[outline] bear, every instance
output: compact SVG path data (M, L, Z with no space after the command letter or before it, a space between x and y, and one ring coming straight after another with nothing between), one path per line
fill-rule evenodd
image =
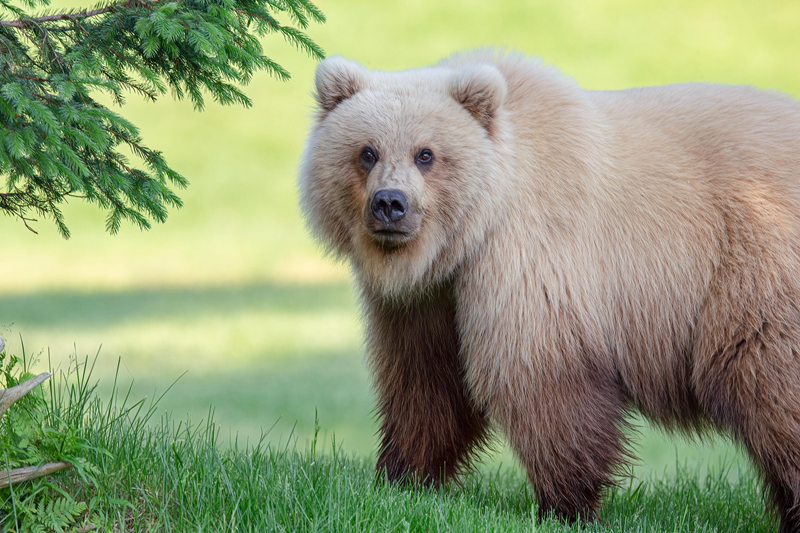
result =
M699 83L592 92L537 59L496 49L460 53L429 67L396 72L374 71L336 55L320 63L315 78L317 110L301 161L298 184L301 207L311 232L329 254L350 263L365 317L367 357L374 381L381 442L376 471L391 481L414 479L438 487L465 470L496 429L504 433L529 478L542 516L552 513L565 521L596 520L602 498L631 457L625 417L635 411L668 430L702 434L716 430L742 444L762 474L769 505L777 511L781 532L800 532L800 104L790 96L749 87Z

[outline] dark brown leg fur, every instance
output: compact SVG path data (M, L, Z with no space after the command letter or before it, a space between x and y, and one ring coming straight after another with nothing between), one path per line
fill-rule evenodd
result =
M794 325L763 319L760 323L743 326L726 346L713 354L699 384L704 405L715 422L731 430L734 435L747 449L764 476L768 493L779 515L781 533L800 533L800 412L800 391L797 386L800 369L800 338ZM800 316L795 309L794 319Z
M731 212L726 224L732 236L725 243L723 260L719 266L697 324L694 360L694 380L698 399L707 416L728 431L745 446L764 477L767 493L780 518L780 532L800 533L800 307L800 273L797 266L800 253L794 241L784 241L781 232L787 228L776 224L760 210L748 218L746 208Z
M492 409L525 467L537 497L540 520L553 511L557 518L567 521L584 520L591 521L598 519L597 510L605 489L612 484L611 476L625 457L623 426L624 408L623 399L613 383L604 380L594 370L568 371L548 377L540 374L541 368L527 370L515 369L508 374L507 389L494 400L499 404Z
M365 294L369 326L369 351L376 384L382 441L377 467L379 473L384 471L391 481L411 476L428 484L437 485L447 481L467 464L473 453L486 440L488 427L485 415L474 408L463 380L463 369L458 357L458 339L455 327L455 314L451 288L444 287L413 302L391 302Z

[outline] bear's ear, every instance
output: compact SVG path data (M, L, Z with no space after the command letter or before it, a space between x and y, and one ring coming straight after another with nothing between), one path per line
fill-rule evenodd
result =
M316 98L324 113L331 111L344 100L351 97L364 87L367 73L365 68L340 56L332 56L322 61L317 68L315 77L316 93Z
M497 68L488 64L474 64L460 67L452 74L449 83L449 91L453 98L467 109L486 129L491 131L492 122L507 93L507 87L505 79Z

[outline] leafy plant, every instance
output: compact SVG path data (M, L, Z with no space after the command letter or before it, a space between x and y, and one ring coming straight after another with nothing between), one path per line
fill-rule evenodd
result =
M56 531L60 532L79 523L78 519L87 510L86 503L74 501L70 496L63 496L55 499L39 498L28 505L20 506L19 511L20 516L19 525L19 531L41 532Z
M89 486L96 485L98 469L86 456L89 448L95 453L103 451L90 445L81 431L83 411L94 389L88 386L86 365L80 366L75 364L66 373L77 375L77 380L60 372L56 382L50 382L47 392L39 386L12 404L0 421L0 463L5 479L12 479L11 486L0 491L0 531L61 531L79 524L79 520L88 516L86 502L78 501L47 477L41 477L19 483L13 481L12 470L24 467L39 468L46 464L68 462L74 469L81 482ZM0 388L9 389L33 378L28 359L0 353Z
M265 55L258 38L277 31L290 43L315 58L323 58L323 50L301 31L312 21L324 22L324 15L308 0L128 0L100 3L90 10L33 15L8 0L0 0L0 37L0 176L6 176L5 188L0 190L0 211L18 218L30 229L31 213L52 218L63 237L70 236L59 205L69 198L80 198L109 210L105 228L115 234L124 219L146 229L153 221L164 222L168 208L182 205L173 189L186 187L188 181L168 165L161 153L144 145L136 127L93 97L99 91L110 95L116 104L123 105L127 90L154 101L169 90L178 100L188 96L198 110L205 106L204 90L220 103L250 105L250 100L237 85L248 83L256 71L265 70L281 80L289 77L287 70ZM49 5L49 0L21 0L27 9ZM141 165L129 162L126 152L133 153ZM279 22L278 14L291 20L289 25Z

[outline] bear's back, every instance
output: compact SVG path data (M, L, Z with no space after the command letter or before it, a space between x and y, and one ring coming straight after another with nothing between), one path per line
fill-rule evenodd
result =
M616 91L588 93L601 109L616 138L615 148L622 157L639 157L647 152L666 161L682 160L695 165L702 177L711 181L715 187L729 190L742 180L757 180L781 189L781 196L800 197L800 103L782 94L751 87L693 83Z

